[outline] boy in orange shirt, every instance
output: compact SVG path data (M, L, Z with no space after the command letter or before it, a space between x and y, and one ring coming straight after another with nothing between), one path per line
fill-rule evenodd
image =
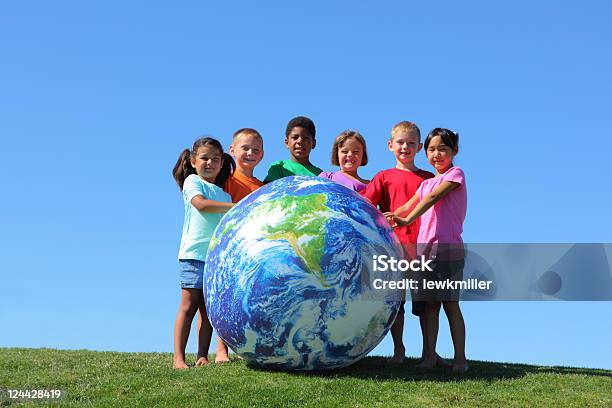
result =
M228 180L224 189L232 198L232 202L236 203L263 185L263 183L253 175L254 168L261 162L264 153L263 146L263 138L255 129L249 128L243 128L235 132L233 136L232 143L229 148L229 152L236 162L236 169L234 173Z

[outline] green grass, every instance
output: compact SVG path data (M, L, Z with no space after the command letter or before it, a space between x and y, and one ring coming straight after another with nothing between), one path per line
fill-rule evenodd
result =
M580 368L550 367L471 361L471 371L458 376L443 368L424 372L414 369L414 359L400 367L390 368L385 365L386 359L381 357L369 357L348 368L326 372L279 372L250 368L241 359L222 365L211 364L204 367L178 371L171 368L172 356L167 353L129 353L55 350L47 349L0 349L0 389L62 388L67 396L55 406L163 406L226 407L243 406L280 407L294 406L327 407L492 406L612 406L612 371ZM0 407L15 403L7 400L6 391L2 391ZM39 406L49 404L37 402L28 405Z

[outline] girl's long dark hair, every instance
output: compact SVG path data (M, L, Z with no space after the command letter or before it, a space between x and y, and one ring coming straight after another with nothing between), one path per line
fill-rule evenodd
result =
M223 164L221 169L216 177L214 184L223 189L227 181L233 173L235 168L235 163L232 157L228 154L224 152L221 143L216 139L209 137L204 137L196 140L193 145L191 151L188 149L184 149L181 153L172 171L173 176L180 190L182 191L185 179L192 174L197 174L191 163L191 157L196 155L199 148L203 146L210 145L218 149L223 157Z

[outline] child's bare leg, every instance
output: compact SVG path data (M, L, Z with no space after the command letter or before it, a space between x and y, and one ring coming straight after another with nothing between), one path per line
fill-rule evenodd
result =
M174 327L174 353L173 364L174 368L186 368L188 367L185 361L185 351L189 335L190 327L194 316L199 306L203 300L202 291L201 289L184 289L181 290L181 300Z
M441 303L439 302L428 302L425 310L423 323L424 327L423 331L424 335L423 342L424 346L423 357L422 361L416 366L419 368L432 368L436 366L437 362L436 346L439 324L439 314Z
M397 316L391 328L391 333L394 346L394 352L393 357L389 361L390 363L395 364L402 364L405 360L405 348L403 342L404 318L404 313L402 312L397 315Z
M216 350L215 363L223 363L228 362L230 361L228 355L228 348L227 346L219 336L217 336L217 346Z
M449 301L443 303L444 309L449 322L450 330L455 352L452 368L454 372L463 372L467 371L469 367L465 355L465 325L458 301Z
M423 311L419 317L419 321L422 337L422 351L421 358L419 362L419 363L423 361L425 359L427 346L426 345L426 320L425 311Z
M198 352L196 360L196 366L202 366L208 364L208 353L212 336L212 332L213 330L208 319L204 302L203 301L198 310L198 321L197 325L198 339Z
M204 301L199 309L198 330L199 339L198 358L197 356L196 366L201 366L209 363L207 357L212 335L213 329L207 316L205 304ZM217 337L217 346L215 360L216 363L220 363L229 362L228 347L218 335Z
M422 363L425 358L427 354L427 339L428 337L425 331L426 323L425 315L421 314L419 317L419 324L421 327L421 336L423 339L423 350L421 353L421 358L417 364ZM443 367L449 367L453 365L441 357L437 352L436 354L436 365Z

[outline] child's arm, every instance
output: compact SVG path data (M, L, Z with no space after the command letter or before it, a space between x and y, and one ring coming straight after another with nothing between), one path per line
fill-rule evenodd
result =
M386 215L389 220L390 216L398 225L409 225L424 213L442 198L461 185L460 183L449 181L444 181L430 193L425 196L414 208L407 217L403 218L399 215L398 209L393 213L387 213ZM412 199L410 201L400 208L405 207Z
M392 214L399 216L404 216L409 213L412 208L418 203L419 203L420 198L418 193L415 193L407 202L400 207L395 210ZM388 214L390 213L385 213Z
M202 212L217 213L223 213L228 211L233 205L232 203L222 202L211 200L206 198L207 195L213 195L214 191L202 184L197 175L189 175L185 181L183 187L183 193L185 201L189 201L193 207Z
M221 202L207 199L201 195L197 195L191 199L191 204L198 210L203 212L216 213L225 213L234 206L234 203Z
M394 212L386 212L383 214L392 227L395 227L399 225L404 225L398 223L396 219L401 216L409 213L411 209L415 206L415 204L419 203L420 198L419 197L419 193L417 192L404 204L396 209Z

